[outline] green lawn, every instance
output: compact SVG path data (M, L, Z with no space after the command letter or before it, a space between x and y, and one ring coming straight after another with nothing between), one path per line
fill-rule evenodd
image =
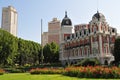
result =
M75 77L67 77L67 76L62 76L62 75L55 74L55 75L32 75L28 73L9 73L9 74L0 75L0 80L93 80L93 79L85 79L85 78L83 78L81 79L81 78L75 78ZM106 79L99 79L99 80L106 80ZM94 80L96 80L95 78ZM113 80L112 78L111 80ZM98 80L98 79L97 80Z

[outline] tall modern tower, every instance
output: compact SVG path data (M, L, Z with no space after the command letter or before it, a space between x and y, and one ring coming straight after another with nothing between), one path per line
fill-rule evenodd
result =
M3 7L2 12L2 23L1 27L2 29L7 31L11 33L12 35L17 36L17 12L15 8L11 6L7 6L9 7Z

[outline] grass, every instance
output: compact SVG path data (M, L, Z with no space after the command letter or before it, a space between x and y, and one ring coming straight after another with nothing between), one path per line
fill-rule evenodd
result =
M61 75L56 74L52 75L32 75L28 73L7 73L9 74L0 75L0 80L97 80L95 79L91 79L81 78L69 77ZM107 80L105 79L96 79L99 80ZM111 80L113 80L112 78ZM110 80L110 79L109 78L109 80Z

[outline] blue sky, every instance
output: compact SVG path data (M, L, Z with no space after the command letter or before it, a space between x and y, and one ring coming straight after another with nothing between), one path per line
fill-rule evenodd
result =
M10 5L16 8L16 9L18 13L18 37L20 37L27 40L31 40L40 43L41 39L41 35L40 24L41 26L40 21L42 17L43 21L43 31L47 31L48 29L48 22L52 20L52 18L56 17L60 20L62 20L64 18L65 12L66 11L68 12L68 16L72 21L73 25L84 23L89 23L92 18L93 15L97 12L97 8L98 8L100 13L103 13L109 25L114 27L117 28L117 29L120 34L120 0L0 0L0 20L1 20L2 12L2 7L6 7ZM0 22L0 27L1 25L1 21Z

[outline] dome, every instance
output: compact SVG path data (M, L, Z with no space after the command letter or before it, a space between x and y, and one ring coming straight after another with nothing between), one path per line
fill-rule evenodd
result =
M71 18L70 20L67 16L67 12L65 12L65 16L62 21L61 26L66 25L71 26L72 25Z
M97 13L93 15L92 19L97 19L98 21L105 20L105 16L101 13L100 14L97 10Z

